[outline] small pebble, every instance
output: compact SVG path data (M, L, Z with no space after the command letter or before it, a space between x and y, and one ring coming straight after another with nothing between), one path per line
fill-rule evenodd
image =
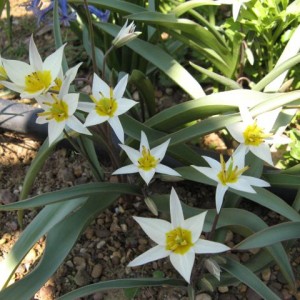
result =
M103 268L101 264L96 264L93 268L92 270L91 277L95 279L98 278L100 278L102 274Z
M212 299L210 295L206 293L202 293L197 295L196 294L195 300L212 300Z
M219 288L218 286L218 291L221 293L227 293L229 289L228 288L227 286L220 286Z

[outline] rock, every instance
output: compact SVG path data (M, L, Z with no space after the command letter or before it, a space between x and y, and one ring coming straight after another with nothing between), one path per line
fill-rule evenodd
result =
M98 292L94 294L93 295L93 300L103 300L104 298L104 296L102 292Z
M45 300L54 300L55 298L55 290L53 286L49 285L47 286L43 286L38 293L38 299Z
M73 262L76 267L77 270L81 270L85 268L86 266L86 262L84 258L82 257L76 256L73 258Z
M263 270L261 276L262 274L262 279L266 282L268 282L269 281L271 276L271 272L270 268L266 268L268 269Z
M196 294L195 300L212 300L212 299L210 295L206 293L202 293L197 295Z
M89 275L84 269L81 269L80 271L79 269L74 278L75 283L79 286L83 286L89 284L91 280L90 276Z
M91 277L95 279L98 278L100 278L102 274L103 268L101 264L96 264L93 268L92 270Z
M6 204L12 203L17 201L18 197L13 193L11 192L7 189L0 189L0 203L5 205Z
M111 232L110 231L106 229L101 229L103 230L97 230L96 232L96 236L100 238L105 238L110 236L111 234Z
M97 249L101 249L105 244L106 242L102 240L103 241L98 242L96 246Z
M219 288L218 286L218 291L221 293L227 293L229 289L228 288L227 286L220 286Z

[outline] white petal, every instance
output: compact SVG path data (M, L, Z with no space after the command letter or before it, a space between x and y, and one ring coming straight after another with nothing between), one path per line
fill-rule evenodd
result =
M273 166L274 165L273 163L271 154L269 146L265 143L263 143L258 146L249 146L249 149L251 152L262 160Z
M141 134L140 149L140 153L142 153L143 147L143 145L146 149L150 149L148 141L146 134L142 131L141 130Z
M139 168L139 171L140 175L146 183L148 185L153 177L155 173L155 169L152 169L148 171L144 171L143 169Z
M232 10L233 20L236 21L238 17L239 12L241 7L241 4L240 4L236 2L235 2L232 7Z
M156 173L158 173L174 176L180 176L181 178L181 175L177 172L171 168L162 164L158 164L155 169Z
M185 220L184 223L183 228L191 231L192 233L192 242L195 243L199 238L203 229L203 227L207 211L204 212Z
M134 101L129 99L122 98L118 100L117 101L117 109L114 115L117 116L121 115L128 111L130 109L139 102Z
M218 160L213 159L210 157L206 156L202 156L202 157L208 164L211 168L219 171L221 170L221 166L220 162L216 161Z
M127 265L130 267L132 267L142 265L152 261L155 261L162 258L169 256L170 252L171 251L166 250L164 246L162 246L158 245L150 249L136 258Z
M44 92L44 88L40 89L42 90L35 91L34 93L31 93L24 91L20 93L20 97L23 98L34 98L40 95Z
M122 144L123 142L124 144L124 131L121 123L118 117L113 117L108 119L108 122L112 128L114 132Z
M60 135L65 127L65 122L58 122L51 120L48 125L48 130L49 144L52 144Z
M138 161L141 156L140 152L126 145L120 144L120 146L126 153L129 158L133 163L137 165L138 163Z
M171 221L173 228L182 227L184 224L184 218L181 204L178 196L174 188L172 186L170 197L170 209Z
M219 181L219 180L217 176L220 171L221 170L217 170L207 167L199 167L192 165L193 169L194 168L198 171L214 181L220 182Z
M135 173L139 172L139 170L137 166L133 164L130 165L126 166L125 166L118 169L112 173L112 175L129 174Z
M110 87L95 73L93 78L92 91L93 96L97 99L98 99L102 98L102 94L105 97L109 98L110 96Z
M237 123L231 124L226 126L226 127L230 134L234 139L240 143L242 143L244 142L244 138L243 133L245 129L246 128L245 123L239 122Z
M87 126L85 127L92 126L98 124L100 124L108 120L110 118L106 116L101 116L94 110L92 111L91 111L87 117L84 125Z
M32 34L31 36L29 46L29 58L30 64L34 69L38 71L43 69L43 63L40 55L38 51L35 43L34 42Z
M65 45L63 45L53 53L46 58L43 64L43 70L48 70L51 72L52 80L55 80L57 77L59 73L61 66L62 62L63 52Z
M244 123L245 127L254 123L254 120L251 114L246 105L240 105L239 108L243 123Z
M240 180L242 179L247 181L250 185L254 186L263 187L267 187L271 185L266 181L262 180L263 179L248 176L242 175L240 179Z
M12 60L8 60L2 59L3 65L6 72L10 80L16 84L20 86L26 87L25 86L25 77L29 74L30 74L35 71L34 70L31 66L26 63L20 61ZM18 70L17 72L15 71Z
M64 95L63 100L64 101L67 103L68 107L68 114L69 116L74 114L77 108L78 104L79 94L77 93L72 93Z
M233 189L240 191L251 193L256 193L256 192L251 186L249 182L241 177L240 177L238 181L239 182L231 183L227 183L227 186Z
M165 246L166 244L166 233L173 229L171 223L167 222L167 221L155 218L151 219L152 218L134 217L133 217L136 222L140 225L143 230L153 241L159 245Z
M272 129L281 110L281 107L280 107L276 109L262 114L257 116L257 125L263 129L265 133L269 133Z
M13 91L20 93L24 90L24 88L11 82L5 81L0 81L0 85L1 84L7 88Z
M195 255L194 251L190 251L183 255L179 254L176 254L172 252L170 255L170 260L172 264L174 267L189 284L190 282L190 278L193 266L194 265Z
M121 98L124 94L127 84L128 80L128 74L123 77L122 78L118 83L114 89L114 98L117 99Z
M220 183L217 185L216 192L216 208L218 215L221 209L224 197L224 195L228 188L228 186L224 186L224 185Z
M160 145L155 147L156 148L151 149L151 153L153 156L161 161L164 157L166 153L170 140L169 138L167 141L166 141Z
M77 109L88 113L95 109L95 105L94 103L84 102L79 102L77 108Z
M245 157L249 149L249 147L244 144L240 144L235 150L231 157L232 157L233 161L234 161L234 165L238 167L240 169L244 168L245 164Z
M73 130L77 132L82 134L91 135L90 131L73 115L67 120L66 125L69 127Z
M79 63L75 66L71 68L66 72L65 77L68 77L71 82L74 80L77 74L79 68L82 64L82 62Z
M216 242L206 240L202 239L199 239L194 245L194 251L199 254L214 253L219 253L224 252L229 250L231 249L227 246L223 244Z

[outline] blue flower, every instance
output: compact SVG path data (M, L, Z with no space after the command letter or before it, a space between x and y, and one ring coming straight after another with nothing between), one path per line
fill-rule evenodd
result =
M60 0L59 3L59 7L60 19L61 23L65 26L70 26L70 21L72 21L76 20L76 12L70 12L72 13L68 14L68 7L67 0Z
M107 22L110 14L110 11L108 10L103 11L98 9L91 5L88 5L89 11L93 14L98 18L99 18L101 22Z

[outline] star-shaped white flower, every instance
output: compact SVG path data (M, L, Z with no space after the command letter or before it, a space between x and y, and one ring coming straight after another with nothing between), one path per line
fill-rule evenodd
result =
M207 211L185 220L184 219L183 213L180 201L174 189L172 188L170 199L170 205L171 223L164 220L139 217L133 217L138 223L144 231L157 245L131 261L128 266L132 267L141 265L169 256L172 264L175 268L187 282L190 282L190 278L196 254L218 253L230 250L228 246L215 242L203 239L200 238L204 223L205 218Z
M232 5L232 12L233 20L236 21L238 17L239 12L241 8L242 7L246 8L245 3L249 2L251 0L217 0L216 2L220 3L221 4L225 4Z
M217 213L219 213L222 205L225 192L230 188L237 190L246 192L251 193L256 193L252 186L265 187L271 186L269 183L261 179L249 176L241 175L249 168L244 166L244 159L240 155L242 154L233 154L231 158L229 158L226 164L221 154L221 163L211 158L206 156L202 156L209 165L211 167L200 167L192 165L195 169L204 174L204 175L217 182L216 197L215 195Z
M123 114L133 107L138 102L128 99L122 97L125 91L128 79L128 75L124 76L118 83L114 89L106 84L97 74L94 74L92 89L92 94L90 97L94 103L82 102L79 104L78 109L89 113L87 117L85 122L85 126L90 126L103 123L103 122L108 121L108 122L114 131L119 140L124 144L124 131L121 123L118 116Z
M134 22L132 22L127 26L128 21L127 19L124 25L119 32L112 42L113 45L118 48L124 45L134 39L139 35L142 33L140 32L135 32L135 26Z
M30 64L19 61L2 59L4 68L10 81L1 81L1 84L12 90L20 93L21 98L33 98L45 93L50 89L58 75L61 67L62 58L64 46L62 46L49 56L43 62L31 35L29 46L29 58Z
M245 157L246 154L250 151L262 160L266 162L271 165L273 165L272 157L270 151L269 144L286 144L290 142L289 138L279 134L274 135L270 133L279 114L281 109L279 108L275 110L262 114L253 119L249 111L246 106L240 106L240 113L242 118L242 122L227 125L227 129L234 139L238 141L240 144L236 150L236 153L241 152L241 157Z
M78 65L65 74L67 75L62 83L58 94L53 93L49 93L36 97L38 102L41 106L44 112L39 113L36 122L39 124L43 124L48 123L48 130L49 144L52 144L62 133L65 128L70 129L83 134L89 135L91 134L89 131L74 115L78 105L79 95L78 93L68 93L69 88L71 81L75 78L74 72L77 72Z
M155 173L160 173L173 176L181 176L179 173L169 167L164 165L160 163L164 157L168 146L170 141L170 139L158 146L152 149L150 149L148 141L146 135L142 130L141 134L140 149L138 151L126 145L119 144L120 146L126 153L130 159L134 163L120 168L113 173L113 175L124 174L128 174L135 173L139 172L140 175L146 183L148 185Z

